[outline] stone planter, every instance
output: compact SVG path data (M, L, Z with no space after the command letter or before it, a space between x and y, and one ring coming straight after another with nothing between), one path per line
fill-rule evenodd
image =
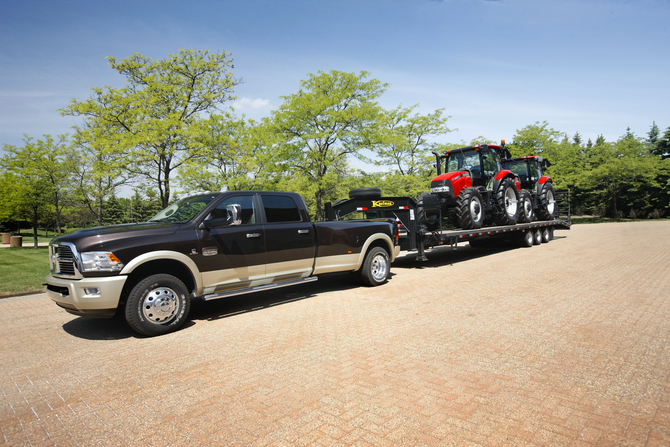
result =
M8 244L10 243L11 233L2 233L2 244Z
M22 236L11 236L10 243L10 247L22 247Z

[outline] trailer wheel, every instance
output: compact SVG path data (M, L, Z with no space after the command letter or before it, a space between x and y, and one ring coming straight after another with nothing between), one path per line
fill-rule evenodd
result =
M549 230L549 241L554 240L554 227L551 227L547 230Z
M380 198L382 195L380 188L372 187L368 187L364 188L359 188L353 189L349 191L349 198Z
M525 247L532 247L534 244L534 238L533 231L531 230L528 230L524 231L520 232L522 233L518 233L518 241L520 246Z
M496 199L502 212L497 212L494 219L497 225L514 225L517 221L519 210L518 204L519 202L519 197L518 192L514 183L511 179L504 179L496 193Z
M538 197L538 217L542 220L551 220L555 219L556 208L555 192L552 183L546 183L539 196Z
M134 286L129 295L125 308L126 319L131 328L141 334L151 336L160 335L177 330L186 320L190 306L190 295L186 287L181 280L171 275L165 274L155 274L142 280Z
M482 197L479 191L476 188L470 187L468 188L464 188L459 195L457 202L458 222L460 227L464 229L480 229L483 225L485 215Z
M542 242L542 233L540 229L537 229L532 232L533 234L534 244L536 245L540 245Z
M519 196L520 210L518 220L518 222L523 223L528 223L532 221L533 217L533 204L531 195L529 191L523 189Z
M373 247L366 255L361 268L361 279L364 284L371 286L377 286L386 282L388 276L390 271L390 259L387 251L380 247Z
M542 241L543 243L547 243L551 240L549 228L544 228L542 231Z

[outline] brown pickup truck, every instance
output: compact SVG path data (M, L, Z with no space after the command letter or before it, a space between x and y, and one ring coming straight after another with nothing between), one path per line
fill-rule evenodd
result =
M124 312L127 321L134 330L145 335L158 335L177 330L187 318L192 299L209 300L317 280L316 275L334 272L359 272L362 282L373 287L387 281L391 263L399 252L397 223L388 219L336 221L312 223L300 194L281 192L237 191L195 195L176 202L145 223L99 227L81 230L53 240L50 246L51 273L47 277L47 293L54 302L72 314L91 317L111 317L118 311Z

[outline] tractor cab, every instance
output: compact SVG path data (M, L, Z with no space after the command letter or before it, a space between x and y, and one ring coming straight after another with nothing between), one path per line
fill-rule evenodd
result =
M431 182L431 192L436 193L455 200L464 187L475 187L484 190L492 190L496 176L503 168L499 152L502 148L496 145L477 145L469 147L465 147L449 151L443 154L434 153L436 157L437 176Z

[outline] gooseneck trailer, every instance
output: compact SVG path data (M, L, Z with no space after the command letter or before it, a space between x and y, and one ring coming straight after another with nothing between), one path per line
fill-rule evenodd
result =
M455 250L459 243L469 242L471 246L478 247L504 240L527 247L552 240L555 230L569 230L571 225L569 191L565 190L557 190L555 195L556 207L555 219L543 220L499 226L487 226L477 229L464 229L451 227L447 218L440 213L437 224L428 226L419 221L418 216L423 212L419 203L410 197L383 197L376 188L367 188L362 194L352 193L349 198L332 204L328 202L325 207L327 220L340 220L363 214L366 219L389 218L398 220L400 231L400 251L417 252L417 260L426 261L426 250L436 247L448 246Z

